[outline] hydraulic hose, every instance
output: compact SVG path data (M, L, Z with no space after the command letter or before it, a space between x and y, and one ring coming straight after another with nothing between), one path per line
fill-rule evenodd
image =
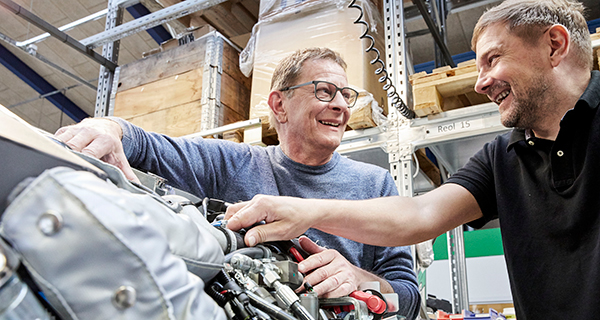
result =
M369 25L366 21L362 20L363 16L363 8L359 5L355 4L356 0L352 0L348 7L358 9L360 13L359 17L353 22L356 24L361 24L367 27L359 39L367 39L371 41L370 45L364 52L375 52L376 56L377 57L369 62L373 65L379 63L381 67L375 70L375 75L382 75L377 81L383 84L384 82L383 89L387 92L387 96L392 99L391 103L402 115L408 119L413 119L415 115L414 111L408 108L408 107L401 98L391 80L385 67L385 64L381 58L379 50L374 47L375 41L373 37L368 34L369 29Z
M266 301L259 296L247 290L246 293L250 299L251 304L257 308L265 312L271 316L279 320L297 320L294 317L275 305Z

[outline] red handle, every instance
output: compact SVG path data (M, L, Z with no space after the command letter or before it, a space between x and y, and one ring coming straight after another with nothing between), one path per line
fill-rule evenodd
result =
M364 301L367 305L368 309L372 312L376 314L382 314L386 309L386 302L379 297L366 292L360 291L353 291L349 296L358 300Z

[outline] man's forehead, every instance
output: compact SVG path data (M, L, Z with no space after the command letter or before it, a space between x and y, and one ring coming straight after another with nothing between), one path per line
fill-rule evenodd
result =
M477 40L475 47L476 56L478 57L485 54L491 50L502 46L510 35L510 33L505 24L495 23L485 28L481 33Z
M338 64L334 61L329 59L313 59L307 61L308 65L304 65L300 74L304 77L311 77L327 75L331 76L338 75L336 76L342 75L345 79L346 75L345 70Z

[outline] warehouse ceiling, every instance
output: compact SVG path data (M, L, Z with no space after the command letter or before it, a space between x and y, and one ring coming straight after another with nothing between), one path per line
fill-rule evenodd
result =
M0 103L33 125L52 133L61 126L74 123L70 116L76 113L94 115L97 80L99 71L98 63L54 38L49 38L36 44L38 54L59 68L52 67L20 49L0 40L0 57L5 66L0 66ZM118 64L123 65L142 58L144 54L159 49L159 43L168 38L170 34L175 34L190 27L198 27L209 24L242 48L258 18L259 0L229 0L213 7L179 19L149 32L139 32L121 39ZM489 7L500 3L492 0L451 0L446 3L450 11L446 24L448 49L452 55L470 51L470 40L473 28L480 15ZM54 26L60 27L106 9L107 0L12 0L17 4ZM405 24L407 33L412 35L408 41L409 55L414 65L434 60L434 42L432 36L424 31L428 28L411 1L404 0L404 4L407 17ZM0 33L18 42L28 40L45 32L0 6ZM130 3L139 3L124 12L124 23L144 14L143 10L154 11L179 2L179 0L139 0ZM101 17L65 32L76 40L81 40L104 31L105 18ZM591 20L600 18L600 2L596 0L581 1L589 8L587 18ZM88 81L89 85L84 85L70 77L67 73ZM58 94L40 98L41 93L59 90ZM95 48L96 52L101 53L101 48ZM140 5L144 6L140 12Z

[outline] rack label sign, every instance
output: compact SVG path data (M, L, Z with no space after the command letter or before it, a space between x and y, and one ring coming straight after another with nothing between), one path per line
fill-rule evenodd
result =
M482 117L478 119L474 119L458 121L440 124L427 126L426 133L428 137L432 137L453 134L475 130L485 128L485 121Z

